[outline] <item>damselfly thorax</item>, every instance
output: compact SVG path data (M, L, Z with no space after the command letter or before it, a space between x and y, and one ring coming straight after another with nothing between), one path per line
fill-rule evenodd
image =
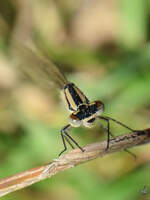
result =
M90 102L88 99L75 84L71 83L69 83L65 85L61 93L65 104L67 108L71 113L70 117L69 118L70 124L74 127L78 127L82 125L89 128L93 127L94 123L96 118L102 114L104 107L103 103L100 101L95 101L91 103Z
M66 78L54 64L46 57L40 56L36 53L35 53L30 49L24 46L17 46L19 61L21 57L21 63L20 68L23 74L29 79L29 78L38 85L44 88L49 88L51 84L49 83L54 82L61 89L61 93L63 97L64 102L67 108L70 112L69 120L69 124L64 127L61 131L61 135L64 147L63 151L58 155L62 155L61 154L68 149L66 143L67 141L71 147L74 148L72 144L73 143L84 153L84 149L68 134L67 130L71 127L78 127L82 125L89 128L93 127L95 120L98 119L104 120L107 124L107 127L103 126L107 132L107 144L106 149L108 151L111 132L110 131L110 125L109 121L111 120L128 129L132 132L134 130L120 122L112 118L105 116L100 116L103 112L104 108L104 104L99 100L91 102L89 100L77 86L73 83L69 82Z

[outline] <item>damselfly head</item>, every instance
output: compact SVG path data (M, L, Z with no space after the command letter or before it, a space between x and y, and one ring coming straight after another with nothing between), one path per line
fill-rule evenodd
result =
M70 118L70 124L75 127L78 127L82 125L83 123L83 126L90 128L94 126L95 119L102 114L103 110L104 110L104 106L102 102L100 101L94 101L94 102L87 104L83 104L79 105L77 111L75 111L71 114L69 120Z
M91 103L87 106L89 107L87 110L88 113L86 118L84 119L83 120L83 124L85 127L92 128L94 125L94 123L97 117L101 115L103 113L104 107L103 103L100 101L95 101Z

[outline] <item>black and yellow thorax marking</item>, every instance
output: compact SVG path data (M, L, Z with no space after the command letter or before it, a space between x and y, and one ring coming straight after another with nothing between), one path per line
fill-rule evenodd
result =
M77 111L80 105L85 104L89 104L89 101L85 95L83 94L79 88L74 85L76 84L71 83L69 83L65 85L63 90L65 98L63 99L65 99L65 103L67 106L69 111L72 112Z
M69 83L65 85L63 89L63 98L68 109L72 114L70 116L70 122L72 126L79 126L82 124L87 127L91 127L93 124L93 123L99 114L103 112L103 103L100 101L95 101L91 103L90 103L88 99L75 84L71 83Z

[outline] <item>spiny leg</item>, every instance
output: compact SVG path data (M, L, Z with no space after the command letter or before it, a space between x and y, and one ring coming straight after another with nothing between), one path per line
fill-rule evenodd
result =
M133 131L135 130L133 130L127 126L116 120L111 118L107 117L108 120L111 120L115 122L128 129ZM137 158L136 155L127 149L124 149L124 151L125 151L130 154L130 155L134 157L135 160ZM108 128L106 127L102 124L99 125L104 129L107 130L108 133ZM110 131L109 129L110 136L111 135L113 138L114 136ZM100 116L99 118L102 119L106 118L104 116L104 118Z
M71 147L72 149L76 149L74 147L66 135L64 135L66 140Z
M107 127L100 123L100 127L105 130L108 131ZM110 130L110 136L114 138L115 137L111 132Z
M64 135L63 134L62 129L61 131L61 135L64 147L64 148L59 154L59 156L67 150L67 148Z
M101 126L107 130L107 141L106 152L109 148L110 137L111 133L110 130L110 126L109 119L108 119L104 117L99 116L100 119L102 119L107 122L107 127L102 126L104 125Z
M104 119L110 120L116 123L129 130L133 132L136 130L134 130L121 122L117 120L110 117L104 116L100 116L101 119L105 118Z
M79 146L79 145L66 131L67 129L71 127L71 125L69 124L65 126L61 131L61 135L64 147L64 150L60 152L59 156L67 150L66 141L68 142L70 146L74 149L74 148L70 141L69 142L69 138L78 148L80 148L81 151L84 152L83 148Z
M68 149L67 148L65 140L69 143L68 144L72 147L73 150L74 148L74 147L66 136L66 135L63 134L63 132L61 132L61 135L64 147L64 150L60 152L59 156L64 152Z
M64 134L77 146L83 153L84 151L84 150L72 137L65 131Z
M134 130L121 122L117 120L110 117L105 117L110 120L111 120L125 128L133 132L135 132L135 130ZM129 153L136 159L136 155L128 150L129 149L125 149L123 150ZM137 130L136 129L136 131L137 131Z
M137 156L133 153L127 149L124 149L124 151L125 151L130 154L130 155L134 157L135 161L137 158Z

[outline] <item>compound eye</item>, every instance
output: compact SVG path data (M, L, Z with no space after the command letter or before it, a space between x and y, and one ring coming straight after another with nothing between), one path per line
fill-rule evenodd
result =
M104 104L100 101L95 101L95 102L97 106L97 113L96 111L97 115L101 115L103 113L104 109Z
M95 101L96 104L98 109L103 108L101 107L105 107L104 106L102 102L98 100L99 101Z
M81 126L82 122L76 115L72 113L69 118L70 123L73 127L77 127Z

